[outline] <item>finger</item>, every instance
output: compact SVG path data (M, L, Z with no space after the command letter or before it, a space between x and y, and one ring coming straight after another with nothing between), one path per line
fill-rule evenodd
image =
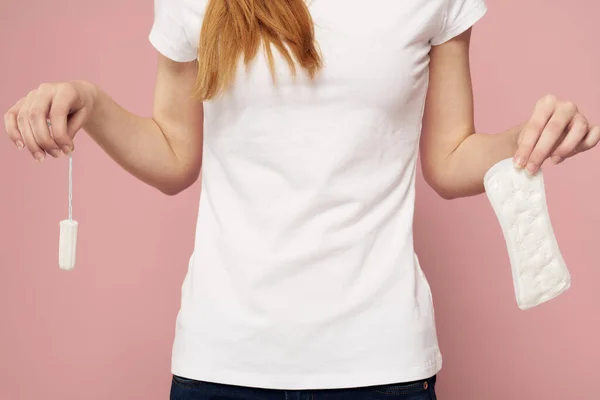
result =
M600 141L600 126L593 126L589 131L585 137L580 143L577 149L578 152L586 151L591 149L595 147Z
M518 149L514 158L515 165L519 168L525 167L529 161L530 156L536 145L541 135L544 128L553 114L557 101L555 97L551 96L546 96L537 102L532 116L521 132L519 139Z
M29 112L29 121L35 140L42 149L55 158L60 156L60 149L51 135L50 127L47 121L54 91L52 86L44 84L40 86L32 100Z
M24 149L25 145L17 124L17 116L20 109L26 98L21 98L14 106L10 108L4 116L5 129L9 138L19 149Z
M575 107L569 103L557 107L555 111L543 130L541 135L532 152L526 166L528 173L535 174L543 163L550 155L555 147L560 144L561 140L577 111Z
M556 148L552 154L552 159L555 164L562 162L563 160L572 155L583 140L588 132L588 123L584 116L579 113L572 121L571 126L565 137Z
M45 158L45 152L38 144L33 134L29 121L29 115L30 105L36 92L30 92L24 102L17 115L17 125L25 145L34 158L39 162L43 161Z
M68 154L73 151L73 136L68 130L68 124L69 114L76 98L76 93L70 86L61 86L56 92L48 115L52 125L52 131L54 139L58 147L66 154Z

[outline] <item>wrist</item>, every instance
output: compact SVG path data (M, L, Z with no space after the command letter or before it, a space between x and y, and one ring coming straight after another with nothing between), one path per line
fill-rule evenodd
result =
M93 109L99 94L99 88L94 84L90 82L86 81L79 80L75 80L70 82L75 88L80 95L82 103L82 107Z
M99 100L101 92L98 86L90 82L81 80L69 81L74 87L80 97L81 102L80 107L85 110L87 116L82 127L83 130L88 131L88 126L94 124L98 110Z

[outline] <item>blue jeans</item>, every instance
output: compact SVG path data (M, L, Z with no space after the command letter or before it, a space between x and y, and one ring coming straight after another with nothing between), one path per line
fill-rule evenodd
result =
M343 389L313 390L277 390L253 388L211 383L193 380L176 376L173 377L170 396L170 400L387 400L436 400L435 389L436 377L413 382L357 388Z

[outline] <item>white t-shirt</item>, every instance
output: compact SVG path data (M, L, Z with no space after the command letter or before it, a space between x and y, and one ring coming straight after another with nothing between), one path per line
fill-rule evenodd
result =
M194 250L182 288L182 301L177 323L171 372L192 379L245 386L281 389L317 389L354 387L409 381L434 376L441 367L430 288L415 255L413 245L413 221L416 159L428 79L430 45L439 45L469 28L487 12L484 0L310 0L310 6L325 67L313 83L302 72L294 82L284 60L277 58L278 86L273 86L265 56L257 57L248 71L239 67L236 83L223 98L205 103L205 115L202 187ZM162 54L176 61L191 61L196 58L199 35L207 0L155 0L155 20L149 40Z

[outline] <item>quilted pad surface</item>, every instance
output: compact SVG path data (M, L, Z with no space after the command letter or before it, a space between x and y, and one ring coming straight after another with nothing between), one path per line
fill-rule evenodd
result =
M560 251L550 219L547 205L543 175L541 171L531 177L526 171L516 169L511 158L499 162L488 171L484 180L486 192L503 231L510 260L517 303L521 309L528 309L537 306L558 296L570 287L571 276Z

